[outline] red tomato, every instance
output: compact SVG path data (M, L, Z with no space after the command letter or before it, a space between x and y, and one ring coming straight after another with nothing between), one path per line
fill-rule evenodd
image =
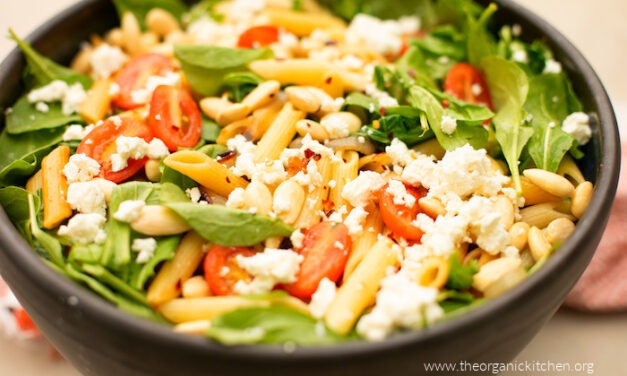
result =
M153 53L139 56L130 61L120 72L115 79L119 87L119 93L113 101L119 107L126 110L136 108L145 104L143 103L138 103L133 100L131 93L136 90L142 88L146 83L148 77L156 75L161 75L168 72L173 71L174 67L170 59L164 55Z
M200 138L202 121L200 112L195 102L187 91L175 87L162 85L157 87L153 93L148 120L148 124L155 136L161 139L167 146L170 151L176 151L178 147L185 147L187 148L195 146Z
M117 126L113 120L108 119L101 124L97 126L82 140L77 149L77 154L85 154L100 163L101 167L101 174L104 178L113 182L118 183L126 180L142 169L148 157L137 160L133 159L128 159L128 166L122 170L114 172L112 169L111 155L117 152L116 141L119 136L135 137L139 137L148 142L152 141L153 136L150 128L140 121L134 118L126 117L120 117L122 123Z
M35 324L30 317L23 308L18 308L13 311L14 317L16 321L18 328L22 331L29 331L39 332Z
M320 282L325 277L335 282L338 281L342 274L350 253L351 247L351 239L349 235L347 226L343 224L336 224L329 222L322 222L315 225L306 232L303 241L303 246L300 253L304 258L297 276L297 281L283 287L290 294L301 299L310 299L313 294L317 289Z
M493 109L492 103L488 87L482 74L479 70L470 64L466 63L457 63L451 68L446 77L444 83L444 88L445 92L454 97L472 104L478 104Z
M382 219L386 226L396 235L402 237L407 240L412 240L419 241L423 234L422 230L412 223L418 214L422 211L417 201L426 195L427 191L423 187L418 188L405 184L405 190L416 199L412 207L404 205L399 205L394 203L394 195L387 190L388 185L384 186L382 192L379 202L380 211Z
M241 34L238 41L238 47L243 48L251 48L264 47L276 42L279 40L279 31L277 27L273 26L256 26L248 29Z
M247 282L252 281L252 276L244 269L240 267L236 260L237 255L241 255L245 257L251 257L257 253L250 248L238 247L213 246L209 251L205 257L203 268L206 280L213 294L221 296L234 294L234 285L241 280Z

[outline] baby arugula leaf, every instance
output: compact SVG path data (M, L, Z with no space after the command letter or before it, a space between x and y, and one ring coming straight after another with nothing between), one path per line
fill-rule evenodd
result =
M528 96L529 84L526 74L517 64L498 57L488 57L481 60L481 66L485 74L495 108L497 112L493 120L496 138L501 146L503 154L508 164L516 191L520 194L522 190L520 181L519 164L519 158L523 149L533 134L533 128L522 125L526 115L523 106Z
M131 12L135 17L143 30L147 29L145 21L146 16L151 9L155 8L159 8L168 12L173 15L176 19L180 20L184 13L187 12L187 7L181 0L112 0L118 12L119 18L122 19L122 15L127 12Z
M446 284L447 288L455 290L468 290L472 285L473 281L473 277L479 270L479 266L475 260L473 260L467 265L462 264L460 255L458 253L454 253L449 258L449 275Z
M80 115L76 114L67 115L63 114L60 103L51 103L47 104L48 108L48 112L42 112L37 110L33 103L29 101L26 95L23 95L6 115L6 131L12 134L17 134L47 129L56 128L71 123L76 123L85 121Z
M488 23L497 9L496 4L491 3L483 12L478 19L473 18L469 13L468 18L467 45L467 53L469 62L475 66L479 66L483 58L496 55L497 53L497 44L492 34L488 29Z

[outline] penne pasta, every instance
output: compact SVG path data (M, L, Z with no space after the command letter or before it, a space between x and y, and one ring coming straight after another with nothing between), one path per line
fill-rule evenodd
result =
M363 231L353 238L352 249L344 271L343 278L345 280L351 276L354 271L374 245L378 239L378 235L382 232L384 225L377 206L373 206L367 207L368 215L363 226Z
M201 152L189 150L175 152L164 159L164 164L169 167L189 177L200 184L225 197L226 197L236 188L244 188L249 184L246 180L236 175L223 165Z
M286 103L267 131L259 141L254 153L255 161L262 162L266 160L274 160L279 158L282 152L289 144L296 133L296 122L304 118L306 113L295 110L290 103Z
M182 290L182 286L193 274L200 264L204 255L205 244L205 240L194 231L190 231L181 241L172 260L165 263L159 271L148 288L146 297L148 302L154 306L158 306L180 296Z
M350 211L350 206L341 194L344 187L347 183L355 179L358 175L359 154L355 151L337 151L336 155L340 161L336 162L332 164L332 170L331 179L334 183L331 187L329 195L329 200L333 202L335 208L338 209L345 205Z
M341 334L347 334L353 327L358 319L365 309L374 304L381 280L386 276L390 267L397 267L400 255L397 247L388 237L381 237L367 254L349 278L339 288L324 317L326 324L333 330Z
M429 287L439 289L443 287L447 281L449 275L450 269L448 260L440 256L433 256L424 259L417 273L416 279L421 286Z
M305 36L311 34L314 30L321 29L342 29L346 28L345 22L338 18L324 13L317 14L314 16L308 13L295 11L288 9L271 8L266 10L264 14L270 21L271 23L288 31L298 36Z
M87 93L87 97L81 106L80 113L88 123L96 123L104 119L108 112L111 104L110 88L111 80L104 78L106 79L100 79L95 81L90 89Z
M328 198L329 190L328 182L330 179L332 168L332 162L329 157L325 156L320 159L317 163L317 167L318 171L322 177L322 183L317 186L311 191L308 193L301 211L297 219L294 224L295 227L300 228L308 228L319 222L324 205L324 201Z
M42 197L44 213L43 224L44 228L49 229L55 228L72 215L72 207L66 202L66 197L68 189L68 184L63 172L64 166L68 163L70 155L70 149L66 146L59 146L42 160L41 176L42 180Z

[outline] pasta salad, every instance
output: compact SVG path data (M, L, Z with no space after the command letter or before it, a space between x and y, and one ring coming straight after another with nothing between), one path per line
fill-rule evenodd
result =
M403 2L282 0L204 0L189 8L177 0L150 0L140 7L134 1L114 0L121 26L87 40L67 68L43 56L11 32L26 58L25 92L8 112L0 140L0 201L22 235L52 268L126 311L173 326L175 331L203 335L226 344L278 343L323 344L359 339L377 342L399 331L416 330L459 314L507 291L533 273L571 235L594 190L576 165L592 135L590 122L560 65L543 41L527 41L519 25L494 26L495 3L483 8L468 0L419 2L418 14L409 14Z

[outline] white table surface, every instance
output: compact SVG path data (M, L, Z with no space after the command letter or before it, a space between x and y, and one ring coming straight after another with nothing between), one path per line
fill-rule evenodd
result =
M517 0L550 21L576 45L589 60L597 71L605 85L615 106L622 127L627 126L627 75L624 68L627 55L627 2L623 0ZM574 368L576 362L594 363L594 375L627 375L627 313L611 315L597 315L585 314L563 309L558 312L544 327L538 335L515 360L521 362L566 362ZM18 343L0 336L0 375L13 376L74 376L79 374L66 361L51 358L48 348L40 343ZM53 14L78 1L74 0L0 0L0 60L15 46L5 36L9 27L13 28L18 35L25 36ZM587 374L584 372L560 372L554 371L541 373L547 375ZM505 375L525 374L509 372Z

